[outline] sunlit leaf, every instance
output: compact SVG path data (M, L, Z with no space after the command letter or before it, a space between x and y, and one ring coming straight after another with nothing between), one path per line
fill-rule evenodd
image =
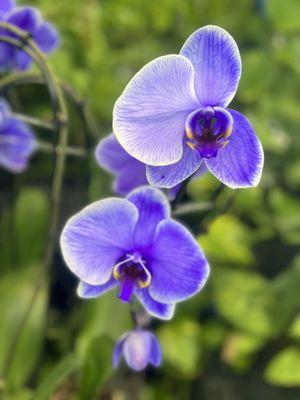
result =
M272 321L270 312L273 305L273 299L270 293L270 287L267 281L255 272L242 271L226 268L219 268L214 270L211 278L213 291L217 309L220 314L236 327L247 332L263 338L272 335Z
M45 325L47 298L45 286L40 287L34 303L27 318L25 323L21 328L21 332L19 332L21 322L30 305L35 285L40 274L40 271L41 265L17 273L17 277L14 272L6 275L0 282L0 291L1 295L0 310L0 370L8 372L7 386L14 389L21 387L29 377L38 360L44 339L44 323ZM12 350L12 354L7 353L11 350L11 341L15 339L15 335L18 335L18 339ZM6 362L8 357L12 360L7 371L8 366Z
M220 261L218 262L226 263L231 262L240 265L247 265L254 261L250 248L251 242L251 237L245 226L237 219L231 215L222 215L213 221L209 228L208 234L200 235L199 240L200 243L211 262Z
M236 332L229 336L224 345L222 352L222 359L237 371L242 372L248 370L251 366L255 356L265 342L264 340L256 336L247 334L246 333Z
M272 384L287 387L291 387L300 386L300 348L291 346L283 350L273 357L270 362L267 366L264 374L265 378L268 382Z
M164 364L167 371L176 376L189 379L193 377L201 371L201 357L202 353L201 342L201 333L200 326L192 320L181 320L161 327L157 333L158 337L163 349Z

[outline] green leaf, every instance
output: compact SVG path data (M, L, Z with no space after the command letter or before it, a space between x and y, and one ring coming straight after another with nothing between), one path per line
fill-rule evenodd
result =
M251 239L246 227L232 215L222 215L214 220L210 226L207 235L200 235L198 240L207 256L212 262L233 263L247 265L253 261L253 257L250 248Z
M26 188L21 191L16 203L14 220L15 234L15 249L18 258L22 265L35 262L40 261L44 251L46 236L48 227L49 213L49 200L45 192L37 189Z
M100 388L102 384L110 375L112 371L112 355L114 346L114 342L111 338L102 335L91 340L87 349L84 361L81 384L79 399L84 400L88 400L92 399Z
M284 241L288 243L293 243L298 244L300 235L300 206L298 197L294 197L290 195L282 190L278 189L273 189L270 194L270 201L272 208L274 212L273 219L275 225L281 234Z
M236 332L229 336L224 345L222 351L222 360L224 361L236 370L240 372L246 371L250 368L257 353L266 341L256 336L241 332Z
M0 291L1 295L0 310L0 318L1 322L0 329L0 368L2 372L5 367L5 361L8 355L8 349L10 349L10 342L14 337L19 327L20 322L27 311L33 292L33 287L39 274L41 266L39 265L20 272L7 274L0 282ZM38 360L44 339L44 329L47 300L46 287L41 287L35 301L28 318L20 333L16 346L13 350L13 354L11 366L7 378L7 387L10 389L17 389L21 387L30 376Z
M288 331L288 336L299 341L300 341L300 314L297 314L296 318L293 321Z
M273 326L273 332L278 335L286 330L292 321L296 316L300 308L300 299L299 295L300 279L300 257L297 257L292 264L272 281L270 287L270 291L274 299L274 304L272 312Z
M267 366L264 373L265 378L270 384L288 387L300 386L300 348L291 346L283 350L273 357L270 362Z
M73 373L79 368L80 364L78 357L73 354L69 354L62 359L49 373L45 379L41 382L31 400L48 400L50 397L66 378Z
M187 379L191 379L197 375L201 369L202 348L201 345L201 330L199 325L192 320L185 319L171 323L160 328L157 334L163 350L163 361L166 367L166 371L172 374L173 376Z
M215 268L214 273L211 277L211 282L216 306L219 313L236 327L249 333L257 335L263 338L271 336L273 332L273 325L270 311L272 310L273 300L268 282L262 277L256 273L248 271L243 271L226 268Z

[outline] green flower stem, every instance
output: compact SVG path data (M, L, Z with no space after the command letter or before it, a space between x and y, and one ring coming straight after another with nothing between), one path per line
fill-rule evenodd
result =
M19 120L20 120L25 123L34 127L40 128L52 131L54 130L54 126L53 123L49 122L45 122L33 117L17 113L13 113L13 116Z
M66 155L78 157L87 157L88 154L86 150L79 147L72 147L68 146L68 147L64 149ZM53 144L51 143L46 142L42 141L38 141L38 149L43 152L48 153L53 153ZM55 153L58 154L62 152L62 150L59 146L55 146Z

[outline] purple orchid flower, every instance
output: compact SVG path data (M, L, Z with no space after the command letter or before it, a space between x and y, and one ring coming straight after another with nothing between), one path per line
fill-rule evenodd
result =
M118 366L120 358L123 355L128 366L132 369L139 372L145 369L149 363L156 367L160 366L162 357L160 345L155 335L150 332L142 330L135 330L126 333L120 338L116 345L113 355L113 365L115 368Z
M182 301L196 294L204 286L209 274L209 267L206 259L201 249L189 231L179 223L171 219L169 203L164 195L158 189L148 186L144 186L130 193L126 199L111 198L98 201L87 207L69 220L62 233L61 240L61 249L67 265L81 280L78 289L79 296L85 298L96 297L119 285L120 289L119 298L125 302L129 302L133 293L150 314L162 319L170 319L174 311L175 303Z
M97 146L95 152L95 157L98 163L101 167L114 175L113 189L118 195L125 196L131 191L141 186L148 184L148 181L146 175L146 165L128 154L119 143L114 133L112 133L101 140ZM179 184L174 187L166 190L166 195L170 201L174 200L182 184ZM203 166L193 175L193 178L199 177L208 170Z
M54 50L59 45L59 37L55 28L49 23L44 21L39 11L33 7L17 7L14 0L1 0L0 9L0 21L9 23L28 33L35 42L41 51L47 54ZM4 43L0 43L0 70L9 69L13 69L26 70L30 67L32 62L31 57L24 52L11 45ZM4 29L0 29L1 35L12 37L14 37L14 34Z
M0 165L11 172L16 173L22 172L26 168L30 157L37 147L37 143L34 135L27 125L12 115L9 105L4 99L0 99Z
M169 55L160 57L152 61L139 71L129 83L115 105L113 115L113 129L122 147L131 155L147 165L147 177L150 184L164 188L170 188L185 180L203 165L223 183L231 188L251 187L257 185L261 176L264 156L261 144L248 120L242 114L227 107L235 95L241 75L241 61L237 45L232 37L223 29L213 26L206 26L193 33L184 44L179 55Z

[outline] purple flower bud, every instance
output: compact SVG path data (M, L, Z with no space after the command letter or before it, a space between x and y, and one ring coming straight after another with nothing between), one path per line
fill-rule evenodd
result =
M120 338L116 345L113 355L113 364L115 368L118 366L119 362L121 356L123 356L128 366L132 369L136 371L141 371L146 368L148 364L158 367L161 363L161 349L158 341L154 334L150 332L141 330L135 330L126 333Z

